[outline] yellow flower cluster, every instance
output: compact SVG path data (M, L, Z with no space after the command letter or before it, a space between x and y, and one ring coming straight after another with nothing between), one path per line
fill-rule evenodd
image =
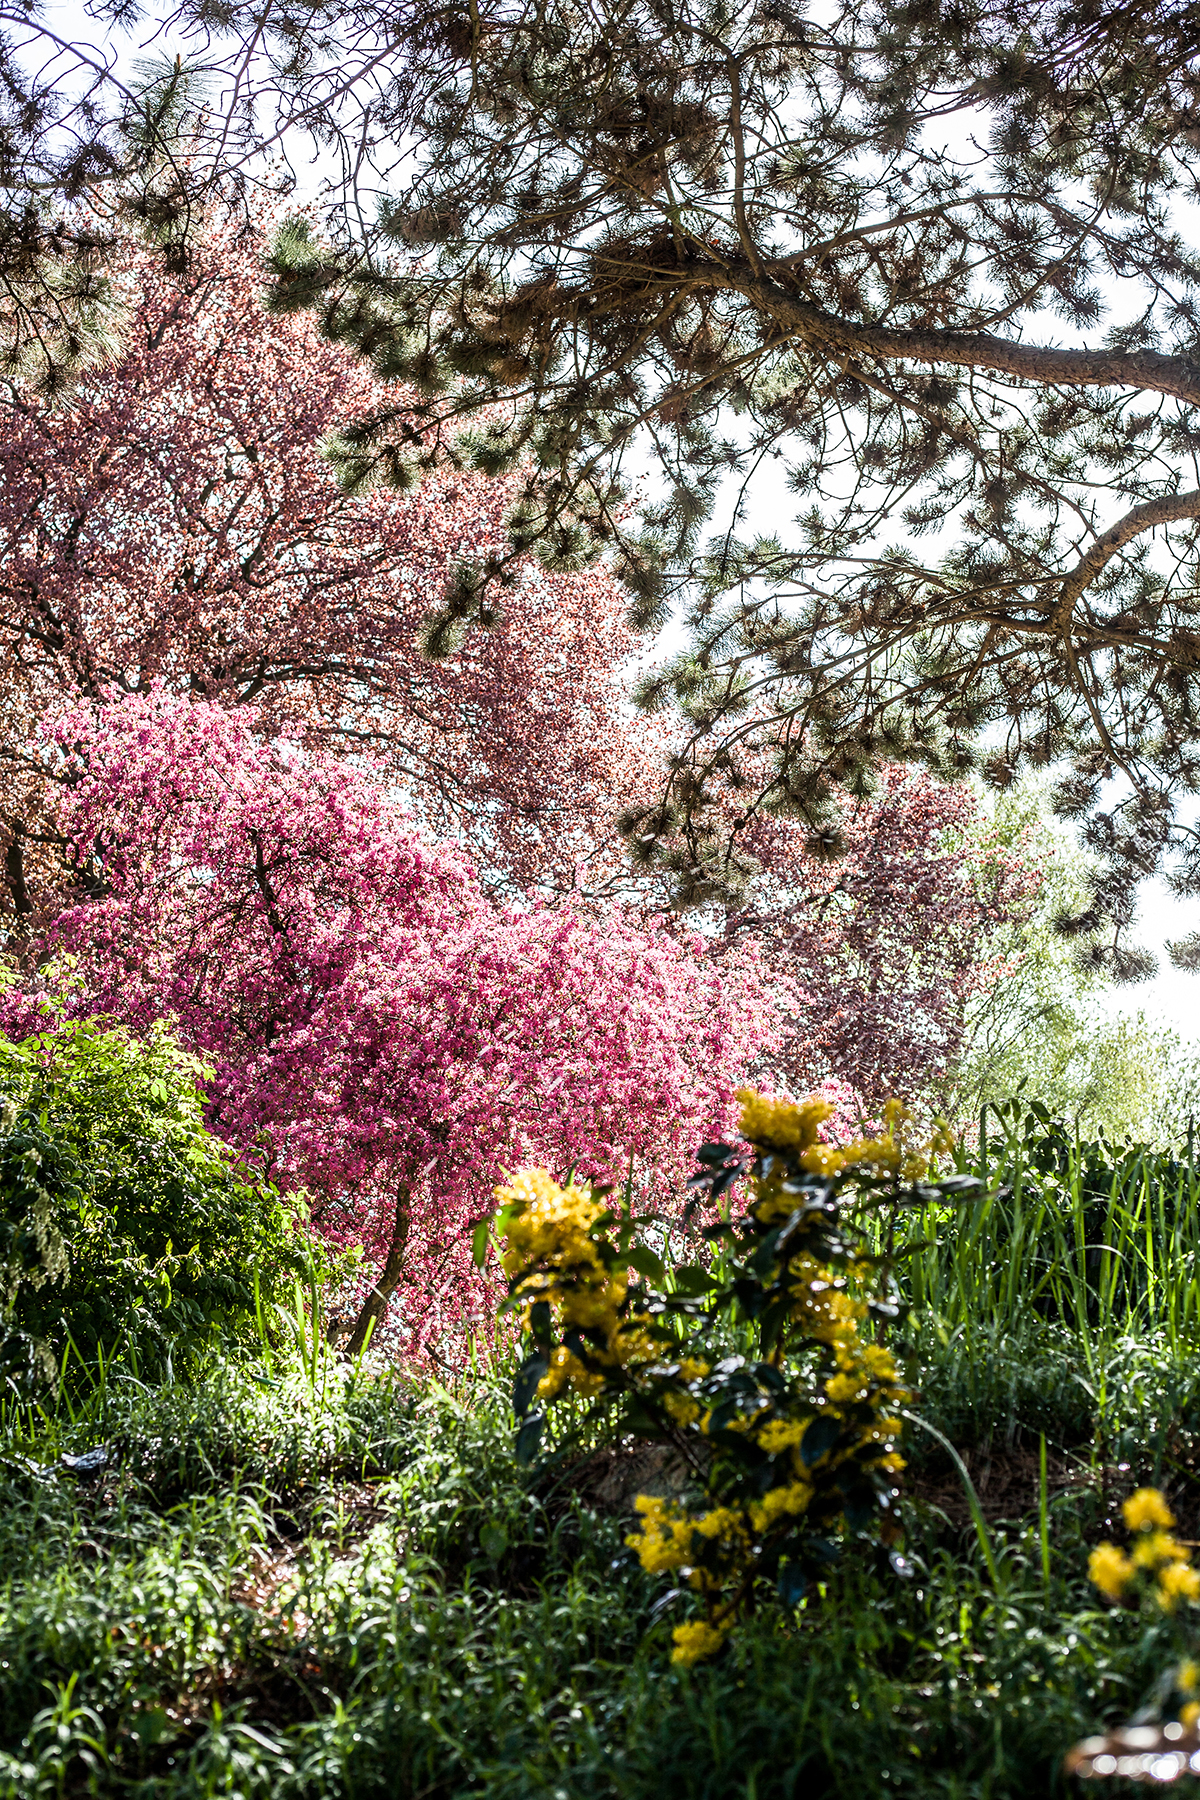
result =
M1151 1488L1141 1488L1127 1498L1122 1507L1123 1520L1130 1531L1141 1532L1152 1530L1169 1531L1175 1524L1174 1516L1169 1509L1161 1492Z
M671 1660L675 1664L688 1667L713 1655L722 1646L728 1628L727 1624L715 1625L702 1621L689 1621L675 1627L672 1634L674 1645Z
M831 1346L851 1343L857 1339L858 1323L867 1313L866 1305L846 1292L845 1283L832 1275L827 1267L806 1253L801 1253L790 1260L787 1271L792 1278L791 1312L794 1322L800 1326L807 1337Z
M654 1496L638 1495L634 1507L643 1520L642 1530L626 1536L626 1543L637 1551L643 1568L654 1574L678 1569L687 1563L691 1551L693 1522L678 1504Z
M1160 1491L1150 1488L1139 1489L1123 1503L1122 1511L1127 1528L1137 1535L1129 1555L1108 1541L1098 1545L1089 1558L1089 1577L1105 1596L1114 1601L1122 1598L1141 1572L1153 1582L1152 1592L1162 1610L1173 1613L1180 1600L1200 1601L1200 1570L1193 1569L1186 1547L1170 1534L1175 1521Z
M812 1485L801 1476L786 1485L769 1489L760 1502L752 1502L749 1508L750 1520L756 1533L766 1533L782 1518L801 1516L807 1511L813 1495Z
M702 1510L656 1496L637 1497L638 1526L626 1539L650 1574L675 1573L703 1598L709 1617L676 1627L672 1661L687 1667L717 1652L754 1581L765 1540L786 1541L816 1500L823 1530L841 1505L836 1469L851 1457L863 1471L894 1473L905 1465L891 1445L901 1428L897 1410L909 1399L889 1350L860 1336L869 1312L867 1298L878 1275L872 1258L834 1267L801 1250L769 1276L783 1288L794 1340L824 1347L824 1392L790 1401L801 1417L780 1417L764 1392L748 1392L739 1416L727 1418L716 1460L723 1467L736 1443L730 1431L776 1460L771 1488ZM706 1435L712 1415L703 1383L711 1365L693 1356L672 1360L646 1317L629 1317L626 1273L595 1232L606 1205L572 1184L562 1188L544 1169L524 1169L497 1191L507 1225L503 1264L527 1319L535 1303L549 1303L558 1331L580 1329L588 1342L588 1367L559 1340L537 1393L551 1401L568 1388L595 1395L618 1370L637 1387L645 1386L678 1428ZM899 1102L887 1103L883 1134L841 1146L821 1143L819 1131L834 1109L816 1096L798 1105L745 1090L740 1093L742 1134L769 1161L757 1167L749 1209L760 1228L791 1212L796 1196L783 1191L789 1168L836 1178L854 1168L912 1179L925 1172L928 1152L949 1147L941 1140L913 1150L905 1135L911 1117ZM832 1418L845 1438L806 1464L801 1451L806 1434L819 1420ZM775 1361L782 1370L790 1353L784 1342Z
M736 1094L741 1106L740 1130L744 1138L758 1149L792 1155L806 1172L828 1178L853 1169L915 1181L927 1173L931 1156L951 1154L955 1144L944 1126L939 1125L926 1144L910 1145L906 1133L913 1116L898 1099L887 1100L884 1107L884 1132L878 1136L855 1139L841 1147L820 1142L819 1127L834 1113L832 1105L815 1097L798 1104L762 1096L745 1088ZM776 1173L760 1183L759 1210L763 1220L775 1217L793 1204L792 1198L781 1192L781 1176Z
M829 1102L814 1097L798 1105L785 1100L768 1098L751 1089L740 1089L735 1096L741 1105L740 1126L743 1137L758 1148L786 1153L803 1152L817 1145L819 1128L835 1111Z
M1110 1601L1119 1599L1136 1572L1131 1561L1116 1545L1106 1541L1097 1546L1090 1554L1088 1567L1089 1579Z
M642 1327L619 1317L628 1290L624 1276L608 1270L590 1234L605 1205L572 1184L563 1189L544 1168L525 1168L496 1190L496 1199L509 1210L502 1264L507 1274L515 1280L514 1295L526 1299L525 1323L535 1301L548 1300L563 1325L587 1330L598 1362L621 1366L655 1357L655 1346ZM556 1348L537 1392L545 1401L557 1398L568 1386L588 1397L604 1388L604 1375L588 1368L562 1344Z

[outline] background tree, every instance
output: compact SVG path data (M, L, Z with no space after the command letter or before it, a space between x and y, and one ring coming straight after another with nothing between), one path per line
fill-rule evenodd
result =
M663 868L630 869L615 847L614 818L653 799L678 720L631 718L619 674L640 641L624 621L621 592L603 568L550 575L529 554L505 569L502 613L433 660L421 653L421 629L455 560L507 558L501 514L520 482L445 469L412 492L342 493L317 448L330 420L378 401L380 388L344 349L320 341L309 323L264 317L254 245L224 225L196 244L187 273L169 275L143 247L129 249L120 280L138 294L120 359L84 377L68 411L14 392L0 408L0 642L4 663L8 910L29 925L80 879L54 842L55 748L43 724L69 693L99 704L110 691L146 692L153 682L237 710L266 741L286 729L308 746L352 752L399 789L436 832L462 840L491 887L597 899L614 891L651 918L671 900ZM880 795L841 793L842 829L813 838L797 820L755 812L739 840L758 872L734 905L723 891L702 926L724 952L761 938L783 993L804 993L773 1077L795 1088L838 1074L866 1105L938 1080L961 1044L964 995L988 978L990 932L1023 905L1015 876L982 898L979 864L955 860L974 803L967 791L891 771ZM681 838L669 879L683 878L692 852Z
M1024 961L1028 928L1043 906L1044 864L1020 829L1003 835L992 829L972 788L936 782L926 773L886 764L875 792L839 795L839 809L822 838L810 838L794 818L756 816L744 827L758 872L739 903L724 911L720 941L731 948L755 943L785 1002L785 1034L770 1068L782 1091L804 1093L830 1076L847 1084L859 1108L872 1115L893 1094L945 1105L977 1035L979 1017L991 1001L998 1007Z
M0 681L6 718L0 752L10 846L9 910L32 906L38 885L28 861L39 835L38 722L71 692L96 700L110 691L145 692L152 680L235 707L253 701L256 728L269 736L287 725L310 743L370 754L439 833L460 835L494 882L568 891L614 878L612 818L647 753L625 707L618 671L638 646L617 586L603 568L549 575L528 555L507 568L489 629L443 645L438 661L422 654L422 628L457 561L507 556L502 517L518 485L447 467L413 494L382 491L352 498L340 490L318 446L332 423L377 403L379 390L362 366L303 322L264 318L256 246L225 223L196 245L185 273L163 271L152 250L128 245L115 279L135 296L120 358L84 376L68 410L12 387L0 404Z
M62 1006L80 1017L98 1012L142 1033L163 1018L216 1069L208 1111L213 1127L243 1155L257 1150L276 1177L314 1192L316 1224L331 1240L366 1244L375 1275L350 1343L357 1347L402 1280L411 1290L403 1324L414 1348L477 1314L484 1297L471 1270L469 1220L482 1212L502 1168L530 1160L619 1180L631 1168L644 1191L678 1191L698 1142L726 1125L737 1080L774 1035L774 1008L751 953L718 968L698 944L564 909L508 910L487 899L462 853L424 840L385 788L340 761L259 742L242 714L156 692L65 715L57 738L72 749L59 826L89 875L93 897L59 914L41 948L70 956ZM42 1016L38 975L3 996L7 1029L21 1035Z
M668 805L646 808L641 835L689 835L693 866L737 885L737 842L716 832L721 786L763 742L774 751L762 793L823 824L830 781L880 756L915 756L945 774L977 759L1002 784L1027 762L1062 766L1061 807L1087 819L1102 876L1072 924L1118 974L1148 966L1122 942L1136 880L1174 846L1181 885L1200 882L1195 839L1172 803L1195 780L1194 457L1196 259L1186 237L1199 116L1193 7L1175 0L1045 7L1036 0L894 1L820 9L769 0L731 16L687 0L580 9L530 1L259 11L190 0L158 22L185 55L130 78L23 12L9 20L7 160L16 196L125 195L108 212L138 219L179 267L188 262L201 200L221 191L243 209L254 187L292 179L284 158L319 140L332 175L324 218L343 256L295 233L279 247L278 304L320 306L327 332L357 346L385 376L429 390L431 431L413 445L407 394L349 432L341 463L354 481L383 468L402 480L457 441L485 472L533 462L511 522L514 554L535 542L565 566L613 542L644 622L683 584L692 652L646 687L647 700L671 692L687 706L695 737L671 775ZM452 581L443 630L489 611L496 577L487 560ZM800 500L793 535L748 536L742 503L765 492ZM666 475L637 526L625 513L628 474L651 451ZM700 532L715 507L728 528L706 546Z
M1200 1078L1194 1049L1181 1041L1179 1033L1139 1011L1113 1010L1113 990L1103 969L1080 964L1054 921L1082 910L1095 879L1094 861L1073 842L1071 832L1046 817L1046 783L1021 781L999 797L986 824L986 838L1040 874L1025 911L996 925L990 938L997 978L976 984L965 1008L966 1040L951 1073L945 1103L948 1114L968 1124L984 1102L998 1103L1017 1095L1042 1102L1058 1118L1076 1122L1085 1134L1105 1133L1114 1142L1125 1136L1174 1150L1187 1143L1189 1118L1200 1117ZM967 842L978 839L978 826L967 832Z

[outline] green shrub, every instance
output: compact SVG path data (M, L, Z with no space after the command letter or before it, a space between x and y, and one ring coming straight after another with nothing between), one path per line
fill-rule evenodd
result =
M872 1254L847 1209L894 1222L902 1210L963 1202L983 1191L974 1176L929 1180L929 1153L953 1148L939 1130L933 1145L913 1146L904 1137L909 1116L898 1102L887 1102L885 1134L838 1147L819 1141L818 1129L833 1108L816 1098L798 1106L743 1090L740 1131L752 1154L723 1143L704 1145L692 1188L710 1195L722 1216L702 1234L721 1248L713 1264L667 1267L646 1239L646 1220L610 1211L605 1193L560 1186L542 1169L521 1170L499 1194L510 1310L521 1311L530 1346L513 1392L517 1413L574 1391L620 1409L624 1428L673 1444L691 1472L694 1498L638 1497L641 1531L628 1538L648 1572L679 1574L674 1603L693 1591L705 1612L674 1627L673 1661L688 1665L719 1652L731 1627L774 1591L788 1610L824 1579L840 1540L898 1545L898 1438L910 1393L890 1351L874 1337L876 1326L896 1319L889 1257ZM518 1442L532 1452L545 1415L532 1412ZM724 1353L731 1321L746 1334L748 1355ZM741 1178L748 1177L744 1200L732 1200ZM629 1267L647 1282L629 1287Z
M93 1363L123 1346L137 1364L156 1364L217 1330L249 1338L257 1328L258 1307L283 1291L314 1254L295 1206L259 1177L240 1166L202 1120L201 1068L162 1033L142 1043L92 1023L66 1025L18 1044L0 1040L0 1379L27 1392L52 1355L58 1361L70 1344L85 1363Z

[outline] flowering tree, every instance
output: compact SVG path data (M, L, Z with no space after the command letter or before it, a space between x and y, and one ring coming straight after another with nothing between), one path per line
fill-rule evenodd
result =
M603 569L556 575L510 553L502 518L520 491L520 474L494 480L455 467L452 456L413 493L345 493L320 449L326 432L376 404L375 382L365 368L300 320L265 314L254 247L215 227L180 276L144 251L128 249L121 279L135 299L119 360L89 372L68 410L11 391L0 403L0 754L3 808L19 852L36 838L38 723L70 693L145 692L152 681L230 706L253 702L255 727L268 737L288 723L311 745L375 756L437 833L462 836L488 880L570 891L579 864L610 839L610 815L627 785L638 734L623 717L616 671L638 642L624 623L626 601ZM504 560L503 613L432 661L422 650L423 620L441 605L457 562ZM8 909L23 905L10 878Z
M56 732L70 759L58 823L94 895L58 914L45 945L72 956L68 1008L111 1015L138 1031L164 1016L215 1068L210 1114L217 1129L240 1150L263 1149L278 1175L315 1193L319 1228L335 1241L363 1243L381 1268L351 1341L357 1345L403 1279L420 1289L423 1306L409 1318L414 1342L436 1333L450 1298L458 1319L481 1301L472 1284L465 1226L504 1167L529 1159L614 1180L632 1165L646 1187L674 1188L698 1140L725 1125L739 1073L771 1037L772 1009L750 954L718 971L697 947L611 916L601 921L568 908L517 910L490 899L462 853L424 840L380 784L338 760L258 738L247 715L154 692L66 714ZM38 1018L37 980L5 995L3 1024L19 1032Z
M759 818L741 840L759 866L743 903L724 913L722 942L736 948L753 938L788 1003L784 1040L772 1061L773 1076L782 1086L800 1094L830 1075L847 1083L869 1111L891 1095L927 1096L943 1082L966 1040L970 1003L1006 973L1006 958L994 950L1000 928L1030 917L1043 874L1020 844L1005 846L987 829L980 804L969 787L938 782L923 772L892 763L883 767L877 792L860 800L844 793L820 838L788 817Z
M622 807L653 815L675 720L635 720L623 706L618 669L638 644L624 623L621 592L601 569L556 575L510 553L502 515L521 490L520 474L490 479L454 468L450 457L413 492L343 493L318 447L330 423L370 412L380 398L369 372L299 318L264 314L253 248L216 229L181 276L130 250L123 277L136 296L120 360L87 375L69 412L14 394L0 404L0 814L6 827L4 905L27 920L65 899L45 774L53 759L45 722L71 693L98 707L110 691L146 693L151 683L239 712L264 743L289 730L303 747L367 757L438 834L460 839L487 888L598 896L617 888L648 920L663 911L669 884L708 855L681 845L679 866L633 872L613 851L612 817ZM737 836L756 868L743 899L702 916L703 930L728 953L757 940L791 1010L791 1031L767 1078L800 1092L833 1072L871 1106L891 1090L926 1091L961 1046L966 995L992 976L991 926L1020 913L1023 876L962 849L974 806L967 791L889 771L874 799L841 798L839 861L793 819L755 814ZM443 603L456 562L508 558L503 616L435 660L422 654L422 621ZM739 816L741 788L722 797L720 840Z

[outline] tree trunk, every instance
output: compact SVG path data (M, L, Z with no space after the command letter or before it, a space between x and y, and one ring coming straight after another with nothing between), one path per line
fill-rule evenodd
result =
M364 1347L373 1321L376 1328L385 1316L390 1298L400 1282L404 1267L406 1246L410 1227L409 1190L405 1183L398 1192L393 1232L382 1273L365 1298L358 1317L346 1345L346 1354L352 1357L358 1355Z

